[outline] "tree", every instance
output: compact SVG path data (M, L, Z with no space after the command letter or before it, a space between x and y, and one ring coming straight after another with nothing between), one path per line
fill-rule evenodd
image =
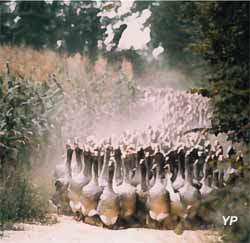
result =
M250 138L249 127L250 122L249 103L250 92L249 81L249 2L211 2L208 4L199 3L200 14L195 18L200 24L202 38L195 43L195 51L203 55L204 59L208 62L211 69L208 79L213 96L212 100L214 112L212 121L217 131L224 132L231 131L231 140L242 140L248 143Z
M70 53L84 52L86 54L93 60L96 58L98 46L98 40L103 40L105 31L106 30L104 26L102 26L99 15L100 9L96 6L96 2L90 1L79 2L75 2L71 1L69 5L64 7L64 15L63 24L60 29L61 39L65 42L66 50Z
M200 65L203 61L199 55L188 48L191 43L197 38L198 28L192 17L196 15L198 10L196 2L166 2L162 1L140 2L135 2L134 11L142 11L147 8L151 10L151 15L145 25L150 27L151 33L150 31L151 39L150 44L154 49L160 45L165 49L163 53L165 64L171 67L181 70L190 75L190 73L197 72L198 68L200 72Z
M144 3L136 2L134 11L141 11L146 8L150 8L152 13L148 22L151 26L151 45L156 48L160 43L164 48L164 54L165 62L170 66L185 71L187 75L193 74L193 72L202 71L202 83L210 89L212 95L211 99L214 111L212 120L214 132L227 132L231 131L230 138L236 141L242 140L248 143L250 135L249 130L250 126L249 115L249 99L250 95L249 78L249 2L150 2Z
M101 23L101 18L99 14L101 10L95 1L78 1L80 2L71 1L67 4L64 2L53 1L51 4L45 1L17 1L14 11L11 12L9 6L5 3L0 5L1 15L1 33L0 42L20 45L31 46L36 49L49 48L54 49L58 49L58 41L61 41L60 50L66 51L71 54L80 53L84 53L89 56L92 61L96 58L98 50L98 40L102 41L105 37L106 23Z
M13 23L13 18L10 16L12 16L10 7L9 6L9 2L7 1L3 1L1 2L0 3L0 43L7 43L11 41L11 28L14 22Z
M37 49L41 49L42 48L47 47L50 33L50 18L51 20L49 5L44 1L22 1L16 2L16 6L13 13L13 17L17 18L13 26L12 35L12 43L19 45L29 45Z

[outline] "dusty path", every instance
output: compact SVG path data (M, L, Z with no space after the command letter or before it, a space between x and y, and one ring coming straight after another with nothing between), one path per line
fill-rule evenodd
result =
M0 241L2 243L171 243L205 243L214 242L218 237L216 233L212 231L185 231L180 237L171 231L164 231L144 229L109 230L93 226L88 225L72 220L72 218L63 216L59 218L60 223L48 226L30 225L24 225L24 231L6 231Z

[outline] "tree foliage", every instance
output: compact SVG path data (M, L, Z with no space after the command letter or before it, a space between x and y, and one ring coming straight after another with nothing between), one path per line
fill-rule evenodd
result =
M6 2L5 1L1 1L3 2L0 2L0 43L6 43L10 42L11 36L11 29L13 24L13 20L12 15L10 8Z
M7 221L11 220L30 219L44 219L48 202L45 194L43 195L35 187L28 178L27 175L35 162L42 162L41 157L45 155L44 151L47 145L48 134L50 127L49 114L51 105L50 104L53 100L42 86L33 82L12 77L9 71L4 77L0 77L0 221L1 227Z
M249 131L249 124L250 120L249 105L250 90L249 83L249 2L213 2L204 7L202 3L199 5L201 15L196 17L200 24L202 34L200 40L194 45L204 58L209 64L211 69L209 78L207 78L210 83L210 88L214 95L212 100L214 108L213 122L215 127L220 131L224 132L231 131L231 139L234 140L242 139L248 143L250 134Z
M0 43L6 43L31 46L36 49L49 48L64 50L71 54L74 54L78 52L87 54L91 59L95 60L98 48L98 40L102 41L105 35L106 25L101 23L101 18L99 15L100 9L95 1L78 1L80 2L71 1L67 4L63 2L55 1L51 3L44 1L16 1L14 11L10 11L10 3L3 3L0 5L1 9L1 19L0 30L3 35L0 39ZM57 44L59 40L60 45Z
M249 99L250 95L249 78L249 2L152 2L142 3L138 1L135 4L134 11L141 11L146 8L150 9L152 13L151 17L147 22L151 27L151 44L154 48L160 45L164 48L164 58L166 63L171 67L178 68L183 71L188 75L202 71L202 82L204 86L208 87L212 96L212 101L214 109L213 122L215 132L227 132L231 131L230 135L232 140L237 141L242 140L248 143L250 134L249 133Z

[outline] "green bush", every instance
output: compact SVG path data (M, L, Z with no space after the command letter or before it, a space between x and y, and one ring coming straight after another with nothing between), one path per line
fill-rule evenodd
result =
M46 97L46 91L43 86L37 83L12 77L8 74L5 78L0 77L0 220L2 224L7 221L23 220L28 219L41 219L45 217L46 210L48 199L46 196L42 195L42 191L34 186L27 176L35 163L41 162L41 158L44 154L50 126L48 111L50 111L47 105L53 106L50 98Z
M11 221L31 219L41 220L45 217L46 209L48 205L40 191L35 188L26 178L21 175L17 175L17 176L11 179L6 183L1 185L0 192L0 202L1 200L0 209L0 219L2 224L7 221Z

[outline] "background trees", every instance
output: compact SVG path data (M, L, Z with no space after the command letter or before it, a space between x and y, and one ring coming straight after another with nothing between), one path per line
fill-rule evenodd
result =
M249 99L250 95L249 78L249 2L214 2L204 7L200 3L200 16L197 16L197 20L200 24L201 38L194 46L198 49L193 50L200 53L208 63L210 67L210 72L208 77L206 77L213 94L212 100L214 108L214 114L213 119L214 125L220 132L231 131L231 140L243 139L247 144L249 141L249 119L250 115L249 110ZM205 17L201 15L205 13Z
M148 3L135 2L134 11L141 11L147 7L153 12L147 24L151 26L151 44L154 48L160 45L164 48L163 58L168 66L177 68L192 77L196 72L200 73L199 79L201 79L203 85L209 89L214 110L213 123L215 132L226 132L230 131L230 138L235 141L243 140L249 144L249 99L250 95L249 78L249 2L178 2L146 2Z
M18 45L32 46L33 48L38 49L49 48L63 50L70 54L81 53L88 55L91 59L95 59L98 50L97 46L99 40L103 40L105 31L105 25L101 25L99 13L101 9L97 7L97 2L93 1L76 2L72 1L67 4L63 2L54 1L51 3L44 1L19 1L14 3L6 2L1 4L1 20L0 31L5 34L0 39L0 43L8 43ZM11 11L11 5L15 9Z
M149 49L161 46L165 49L162 55L163 60L162 67L172 67L182 71L188 76L198 78L203 86L207 87L212 95L212 102L214 109L213 123L215 132L225 132L232 131L231 140L241 140L249 142L249 26L249 2L165 2L159 1L145 2L135 1L132 13L137 12L141 13L145 9L150 9L151 15L144 26L150 26L151 34L151 40L149 44ZM69 54L84 53L93 63L100 51L105 52L110 60L115 62L123 57L129 58L140 75L143 69L143 59L136 50L130 50L116 51L123 32L127 27L125 23L114 29L114 36L111 50L106 50L104 42L108 25L117 23L129 14L111 19L100 15L104 11L115 11L120 4L109 4L105 6L95 1L89 1L77 2L71 1L67 3L55 1L48 3L47 1L15 2L15 4L5 1L0 4L1 17L0 26L0 44L8 43L16 45L28 45L37 49L48 48L68 52Z

